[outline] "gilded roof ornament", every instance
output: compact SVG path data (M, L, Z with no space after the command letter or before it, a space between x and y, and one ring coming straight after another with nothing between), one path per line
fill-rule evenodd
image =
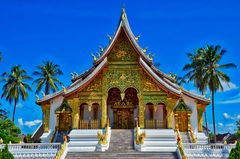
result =
M183 89L183 88L181 85L180 90L181 93Z
M66 89L64 85L62 85L62 88L65 93L66 91Z
M135 39L138 43L138 41L141 36L142 35L137 35L139 36L135 37Z
M94 62L98 61L97 60L96 56L93 54L91 54L93 58Z
M211 100L211 96L210 97L209 95L208 100Z
M149 55L149 59L152 61L154 56L156 55L153 54L151 55Z
M107 36L110 42L111 40L112 42L112 38L108 33Z
M206 93L204 93L201 95L205 98L206 97Z
M43 97L45 97L45 94L42 90L41 92Z
M146 53L148 49L148 47L147 47L143 49L143 53Z
M71 73L71 78L74 79L75 78L73 73L71 71L70 75Z
M104 52L104 50L102 46L99 46L100 51L103 52Z
M36 93L35 96L38 101L39 99L39 97Z
M78 77L78 73L76 72L74 72L75 77Z
M95 53L99 56L97 57L99 57L102 55L98 52Z

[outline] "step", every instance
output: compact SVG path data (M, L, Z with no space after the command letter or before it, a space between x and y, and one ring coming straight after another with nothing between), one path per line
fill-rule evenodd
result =
M80 146L92 146L90 145L95 146L96 146L96 143L97 145L99 141L87 141L83 142L85 141L79 142L72 141L68 143L70 144L68 145L69 147Z
M104 152L106 153L68 153L66 157L66 159L89 158L149 158L147 159L156 158L173 159L177 158L176 153L158 153L150 152L152 153L146 152L141 152L123 153L108 153Z
M68 152L94 152L96 150L96 146L88 146L84 147L68 147Z

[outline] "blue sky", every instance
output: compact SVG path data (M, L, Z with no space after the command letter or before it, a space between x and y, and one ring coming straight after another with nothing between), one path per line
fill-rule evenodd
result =
M1 0L0 3L0 50L3 54L4 59L0 66L0 72L9 71L12 66L20 64L31 74L35 70L35 66L40 64L45 60L51 60L60 65L65 75L58 78L66 85L70 84L70 73L75 71L80 73L91 67L93 61L90 54L99 51L98 46L106 46L108 42L107 34L113 35L117 26L121 12L122 4L124 4L131 27L135 35L142 34L139 42L142 47L149 47L149 51L155 54L154 62L161 62L161 70L166 73L173 72L180 76L184 74L182 68L188 61L186 53L191 52L207 44L218 44L228 51L221 63L232 62L240 66L239 56L240 54L240 2L236 1L215 0L189 1L132 1L43 1L12 0L6 1ZM216 120L218 132L232 132L236 129L235 124L236 120L240 118L240 93L239 68L225 71L230 75L232 80L231 87L226 91L217 93L216 98ZM36 129L40 122L42 116L40 107L35 104L35 97L34 93L30 93L29 99L25 102L19 102L16 114L16 122L21 128L24 133L31 133ZM2 99L1 102L3 106L9 110L11 115L13 107ZM211 106L207 107L207 113L210 126L212 125ZM195 91L191 84L184 86L189 90Z

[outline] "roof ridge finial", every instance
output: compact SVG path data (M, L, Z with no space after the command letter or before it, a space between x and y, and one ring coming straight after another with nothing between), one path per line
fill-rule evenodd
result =
M122 17L121 15L122 20L125 19L125 12L124 3L122 6Z

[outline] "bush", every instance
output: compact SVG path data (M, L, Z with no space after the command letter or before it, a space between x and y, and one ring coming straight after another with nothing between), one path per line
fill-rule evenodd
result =
M3 159L14 159L14 157L11 153L10 151L9 153L8 147L6 144L5 146L0 152L0 158Z
M236 147L232 149L228 158L229 159L240 159L240 142L237 142Z
M13 143L19 143L20 139L21 130L17 127L16 126L10 119L3 119L5 120L0 120L0 138L2 138L4 143L7 144L8 144L10 140Z

